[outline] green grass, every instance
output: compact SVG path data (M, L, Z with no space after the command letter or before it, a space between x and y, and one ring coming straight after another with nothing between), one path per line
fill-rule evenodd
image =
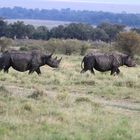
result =
M121 72L119 76L110 76L110 72L102 73L95 71L96 75L95 76L88 72L84 74L80 74L80 65L82 57L78 56L63 56L63 60L59 69L53 69L47 66L41 68L42 73L41 77L34 73L28 76L28 72L22 73L16 71L11 68L9 73L7 75L0 71L0 140L66 140L140 140L140 124L139 126L140 118L140 67L133 68L121 67Z

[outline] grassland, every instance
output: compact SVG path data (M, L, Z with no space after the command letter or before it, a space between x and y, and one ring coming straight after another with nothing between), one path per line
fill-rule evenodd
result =
M16 71L11 68L9 73L7 75L0 71L0 140L71 140L139 140L140 138L140 87L140 67L132 68L121 67L121 72L119 76L110 76L110 72L104 73L96 72L95 76L88 72L84 74L80 74L80 65L82 57L80 56L63 56L63 60L59 69L53 69L47 66L41 67L42 74L40 77L35 73L28 76L28 72L22 73Z

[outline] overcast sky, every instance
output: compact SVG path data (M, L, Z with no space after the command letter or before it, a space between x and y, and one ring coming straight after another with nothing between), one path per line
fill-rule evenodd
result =
M0 7L10 7L19 6L27 8L33 8L46 9L50 9L54 8L57 9L66 8L70 8L76 10L84 10L101 11L107 11L121 13L119 12L125 11L128 13L140 13L140 0L0 0Z

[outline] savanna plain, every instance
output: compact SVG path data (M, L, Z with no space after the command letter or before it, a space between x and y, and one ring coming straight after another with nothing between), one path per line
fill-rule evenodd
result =
M11 67L8 74L0 72L0 140L72 140L140 140L140 89L140 68L139 66L131 68L123 67L120 68L121 72L119 76L110 76L110 72L102 73L95 71L95 76L88 72L80 75L82 56L73 55L69 56L63 55L59 55L63 57L62 61L58 69L53 69L47 66L41 67L42 74L39 76L35 73L28 75L28 72L23 73L13 70Z

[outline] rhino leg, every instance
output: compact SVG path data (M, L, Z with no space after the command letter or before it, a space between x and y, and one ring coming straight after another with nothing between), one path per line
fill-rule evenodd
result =
M117 67L113 67L111 70L111 71L110 75L114 75L115 73L116 71L117 73L118 68Z
M36 72L39 76L41 73L40 69L39 67L36 71Z
M120 72L120 70L118 68L116 72L118 75Z
M4 69L4 72L7 73L9 72L9 67L8 69Z
M91 73L95 75L95 73L93 69L93 68L89 71L91 71Z
M29 70L29 73L27 74L31 74L35 71L33 70Z
M82 69L80 73L84 73L88 70L83 69Z
M9 65L5 66L3 66L3 69L5 73L8 73L10 66L11 65L7 66Z

